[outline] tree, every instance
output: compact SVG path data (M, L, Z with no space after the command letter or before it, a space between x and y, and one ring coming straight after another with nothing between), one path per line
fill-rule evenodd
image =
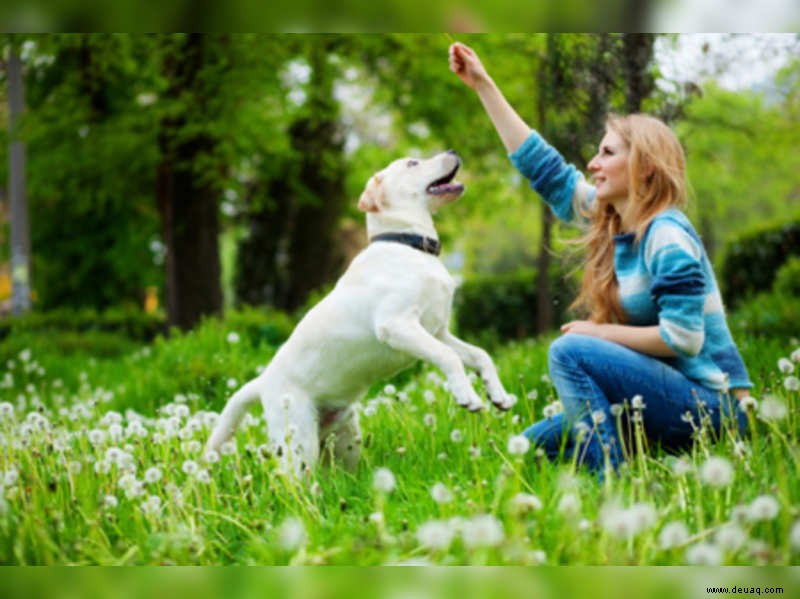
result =
M13 314L19 315L30 310L30 244L25 176L25 144L19 137L19 125L24 103L22 64L16 42L13 38L9 46L8 73L9 129L11 133L9 152L9 190L11 237L11 265L12 295L11 308Z
M192 328L204 316L222 313L221 271L218 243L218 198L220 193L217 169L225 168L214 159L219 140L205 124L219 117L215 110L220 106L214 100L222 91L219 78L208 75L224 61L227 43L224 37L199 34L165 38L166 49L162 68L167 87L165 95L172 109L162 118L159 135L160 161L157 172L157 194L166 254L166 281L165 288L168 324L186 330Z

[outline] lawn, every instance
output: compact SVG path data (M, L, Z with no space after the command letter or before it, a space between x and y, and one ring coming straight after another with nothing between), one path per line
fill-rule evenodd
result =
M455 405L439 372L424 364L375 387L360 406L364 445L358 470L351 473L336 467L320 468L299 484L278 472L267 452L260 408L249 415L236 437L219 454L202 455L203 443L227 395L269 361L275 344L230 321L208 321L196 331L140 347L102 334L11 334L0 346L0 564L155 564L374 565L399 564L480 565L790 565L800 563L800 413L800 343L793 339L743 339L739 343L755 384L752 435L744 439L726 429L719 439L699 421L693 451L675 457L654 448L633 452L626 469L601 483L569 462L550 463L517 436L528 424L559 407L545 370L549 338L499 345L491 349L504 383L519 400L510 412L467 413ZM633 445L647 442L637 434Z

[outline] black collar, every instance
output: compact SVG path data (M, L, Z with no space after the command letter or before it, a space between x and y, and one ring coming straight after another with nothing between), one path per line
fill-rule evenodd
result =
M440 242L435 239L416 234L404 233L387 233L374 236L370 239L370 243L377 241L391 241L401 243L430 254L437 256L440 254L441 248Z

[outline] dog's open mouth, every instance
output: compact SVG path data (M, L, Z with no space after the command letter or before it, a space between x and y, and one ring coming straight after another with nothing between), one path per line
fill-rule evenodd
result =
M464 188L463 184L456 182L452 182L459 168L460 164L458 161L452 171L446 175L430 183L427 187L427 193L434 195L439 195L460 193L463 192Z

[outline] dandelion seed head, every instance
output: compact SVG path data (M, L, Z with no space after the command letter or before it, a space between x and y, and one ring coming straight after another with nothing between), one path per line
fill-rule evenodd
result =
M689 539L689 531L686 525L680 521L674 521L665 525L662 529L659 535L659 544L662 549L668 550L683 544Z
M103 501L103 505L105 509L117 509L119 502L116 496L112 495L106 495Z
M384 467L382 467L375 470L373 477L373 487L378 493L387 494L391 493L396 488L396 480L392 471Z
M753 522L762 521L768 521L776 518L780 510L780 506L776 498L771 495L762 495L755 498L750 504L748 508L748 519Z
M15 468L9 468L4 472L3 481L3 485L6 487L11 487L15 485L18 481L19 477L18 472Z
M197 462L190 460L185 460L182 465L182 470L185 474L189 475L193 475L197 473L199 469Z
M785 403L773 395L768 395L763 398L760 404L758 411L759 418L766 421L775 421L784 419L787 414L787 408Z
M503 528L501 523L494 515L488 514L480 514L464 522L461 531L462 537L464 544L467 548L488 547L495 547L501 544L505 537Z
M507 445L508 453L515 456L521 456L528 452L530 448L530 441L523 435L514 435L509 438Z
M422 546L432 550L446 551L451 545L455 532L452 526L447 522L436 520L431 520L424 523L417 529L416 536L418 541Z
M711 544L701 542L694 545L689 548L686 553L686 559L688 563L692 565L717 566L721 564L722 560L722 554L718 547Z
M606 415L604 411L600 410L596 410L591 413L592 422L596 425L603 424L606 420Z
M800 381L796 376L791 375L784 378L784 387L789 391L796 391L800 390Z
M146 470L144 474L144 478L145 482L152 484L158 481L162 478L162 474L161 470L157 467L151 467Z
M383 392L384 394L390 397L395 395L397 392L397 390L395 386L391 384L388 384L384 387Z
M746 532L737 524L733 523L728 523L720 528L715 534L714 539L717 546L726 551L732 552L736 552L744 546L748 539Z
M625 407L621 404L612 404L609 409L612 416L616 418L620 416L623 412Z
M750 395L748 395L739 399L739 409L744 412L749 412L758 410L758 401Z
M633 409L641 410L646 408L646 404L645 404L642 396L637 394L631 400L631 405Z
M557 511L561 514L567 517L575 516L579 514L581 509L581 500L575 493L566 493L561 498L557 506Z
M217 451L213 450L209 450L203 454L203 458L204 462L208 464L214 464L220 462L220 455Z
M790 543L792 547L795 551L800 551L800 520L794 523L792 527L789 535Z
M800 363L800 348L797 348L791 353L790 358L793 362L798 363Z
M227 441L220 446L220 454L224 456L228 456L232 455L236 453L237 449L236 443L233 441Z
M431 428L435 427L436 423L436 417L433 413L428 413L424 415L423 421L425 425Z
M452 492L447 486L440 482L438 482L431 488L431 495L434 500L437 504L443 504L450 503L454 497Z
M296 551L305 545L307 541L307 535L305 527L302 521L296 517L289 517L281 524L277 530L277 541L280 547L285 551L292 552Z
M540 499L536 495L525 493L518 493L510 500L510 505L512 512L518 515L524 514L530 512L539 511L543 505Z
M460 429L453 429L450 434L450 438L451 442L456 443L460 443L463 439L463 435Z
M717 456L712 456L701 466L700 475L702 482L716 488L726 487L732 483L734 475L733 465L727 459Z
M432 404L436 401L436 397L432 390L426 390L423 394L423 398L426 403L430 405L431 404Z
M238 333L234 332L229 332L226 338L226 339L229 344L238 344L240 340L240 337Z
M199 482L203 484L208 484L211 482L211 478L210 474L208 470L204 468L205 469L199 469L195 475L195 479Z

